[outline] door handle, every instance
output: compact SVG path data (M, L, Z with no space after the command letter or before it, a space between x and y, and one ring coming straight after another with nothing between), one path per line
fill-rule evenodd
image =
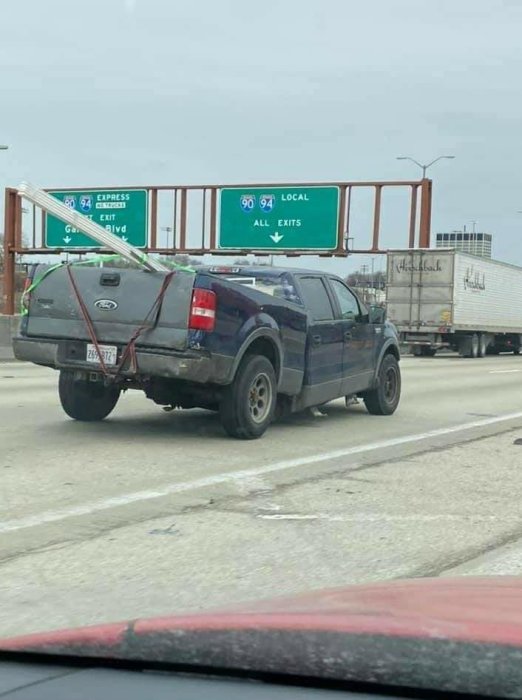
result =
M313 334L312 339L314 345L319 345L322 343L322 339L321 335L314 335Z
M344 334L344 339L348 341L349 340L351 340L353 336L352 335L351 331L345 331Z

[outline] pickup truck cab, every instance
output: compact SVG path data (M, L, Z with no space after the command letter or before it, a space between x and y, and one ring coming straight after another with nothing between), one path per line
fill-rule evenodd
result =
M123 390L139 389L160 406L183 408L204 408L219 411L224 430L233 437L247 439L261 437L276 415L321 405L340 397L361 397L371 415L394 414L400 399L401 384L399 344L395 328L384 320L384 314L368 310L340 277L314 270L267 267L206 266L192 271L174 269L171 273L65 265L35 268L24 301L26 311L13 344L16 358L59 369L59 396L65 412L75 420L101 420L110 414Z

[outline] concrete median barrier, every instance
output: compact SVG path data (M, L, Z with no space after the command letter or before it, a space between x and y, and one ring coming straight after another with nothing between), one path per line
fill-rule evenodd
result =
M20 316L10 316L0 315L0 361L7 361L15 359L12 349L12 337L17 331L20 320Z

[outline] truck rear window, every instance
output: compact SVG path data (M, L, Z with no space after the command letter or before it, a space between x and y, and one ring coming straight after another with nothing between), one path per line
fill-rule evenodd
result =
M241 273L236 273L224 272L219 274L226 279L255 289L271 296L293 302L302 305L302 301L293 283L291 276L284 272L280 276L254 274L250 275L242 269Z

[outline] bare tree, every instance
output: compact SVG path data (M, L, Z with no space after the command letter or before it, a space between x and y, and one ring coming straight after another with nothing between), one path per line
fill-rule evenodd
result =
M373 287L377 289L384 289L386 285L386 277L384 271L377 271L372 274L362 270L358 270L347 276L346 281L348 285L357 288L368 288Z

